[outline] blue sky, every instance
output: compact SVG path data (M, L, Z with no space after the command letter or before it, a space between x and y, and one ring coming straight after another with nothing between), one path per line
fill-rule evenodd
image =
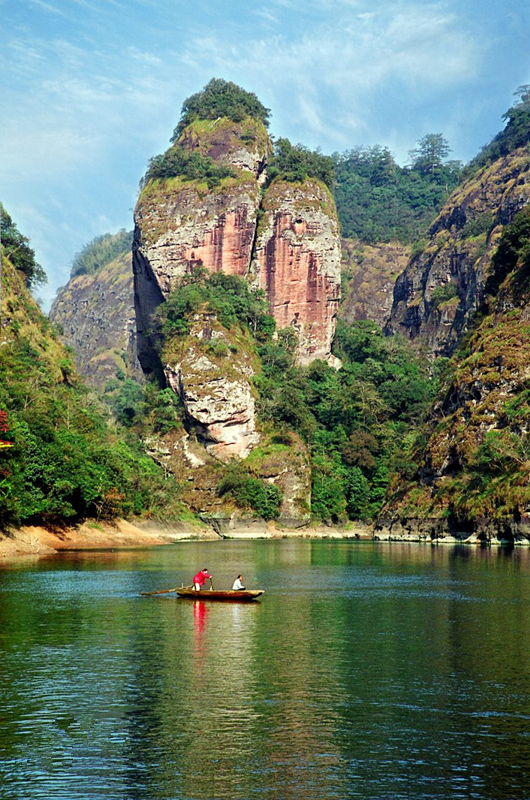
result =
M530 81L530 4L525 0L444 0L430 3L413 0L214 0L0 0L0 198L34 249L49 278L48 286L37 290L47 309L57 287L67 282L72 258L92 237L124 227L130 229L138 185L149 158L167 147L184 99L216 76L234 81L256 94L272 112L271 133L331 153L359 145L386 144L402 164L418 139L426 133L442 133L450 141L453 157L468 161L502 126L501 116L512 103L515 88Z

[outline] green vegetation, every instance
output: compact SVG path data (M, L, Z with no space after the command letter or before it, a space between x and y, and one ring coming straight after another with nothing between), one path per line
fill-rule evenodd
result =
M199 119L212 120L225 117L240 123L246 116L261 121L264 125L268 126L270 110L264 107L254 93L247 92L236 84L222 79L214 78L199 92L192 95L183 102L180 121L174 131L171 141L176 141L186 126Z
M243 326L250 335L261 366L254 380L258 395L258 411L262 426L273 433L277 440L289 442L293 431L301 436L310 451L312 478L312 513L317 518L330 521L374 517L379 512L391 474L404 459L402 448L407 436L421 419L433 395L433 384L424 365L411 351L406 341L398 337L386 338L374 323L359 322L349 326L339 322L336 341L336 353L344 364L338 371L318 359L306 367L296 366L297 335L292 328L276 331L262 293L250 291L246 282L241 278L219 274L209 275L200 270L185 279L160 310L159 322L166 345L174 337L184 337L189 332L189 318L201 308L215 312L224 326ZM248 470L253 462L252 454L244 465L234 466L218 480L218 491L267 518L273 518L279 508L279 500L273 487L261 484Z
M128 435L127 429L115 427L101 402L78 380L69 352L58 343L56 332L27 292L10 261L3 257L2 294L2 312L9 315L12 324L4 332L0 356L0 428L3 445L0 454L0 528L25 523L61 524L88 518L110 518L120 515L180 515L179 486L143 450L137 437ZM128 404L123 401L121 410L124 423L128 415Z
M122 229L115 234L107 233L96 237L86 245L82 249L75 257L72 263L71 270L71 278L85 274L91 275L97 272L112 261L119 255L125 251L130 250L132 246L133 232Z
M279 517L282 495L278 487L250 474L243 462L233 461L226 467L222 478L217 485L217 489L220 496L229 495L241 509L253 509L260 518L268 521Z
M13 447L2 453L0 467L0 525L39 522L75 521L86 517L109 518L119 515L154 514L169 504L174 506L178 494L175 482L171 479L166 480L160 468L142 451L138 441L124 442L118 430L113 430L100 405L86 389L77 383L70 363L62 364L63 381L51 373L47 361L27 339L18 336L11 344L2 348L0 355L0 407L8 413L9 429L3 434Z
M459 293L458 288L454 283L447 283L440 286L436 287L432 293L430 300L434 306L438 306L458 296Z
M530 143L530 85L522 85L514 93L518 100L514 105L505 112L503 119L506 123L505 128L495 136L489 144L483 147L480 153L469 165L469 170L473 171L491 163L497 159L510 153L516 149Z
M161 179L168 179L174 177L181 177L188 181L204 181L210 189L217 187L223 180L229 177L236 177L237 173L229 167L215 162L210 156L203 155L196 151L186 151L175 145L167 150L164 154L157 155L150 159L147 171L141 183L141 187L145 186L150 180Z
M36 263L34 250L30 247L28 238L20 233L16 225L2 204L0 202L0 236L1 248L6 257L17 270L23 273L26 285L30 288L47 283L46 275L40 264Z
M199 268L183 278L177 290L171 293L166 303L160 306L157 315L163 336L186 335L189 331L189 320L191 315L206 305L211 312L215 313L221 324L228 328L237 323L246 325L258 339L269 336L273 333L275 326L262 290L252 290L246 281L236 276L219 273L210 275L204 268Z
M333 155L336 174L336 185L334 191L342 234L347 237L357 238L366 243L385 242L396 240L406 244L416 241L431 223L442 204L461 179L461 166L459 162L445 160L449 150L448 144L440 134L429 134L420 140L416 149L410 152L411 164L402 168L396 163L388 148L377 145L372 147L358 147L344 153Z
M501 284L509 273L513 272L519 262L524 269L530 267L530 211L527 207L517 214L513 222L504 229L497 249L492 260L492 272L486 283L486 294L491 296L496 294Z
M326 184L332 190L335 182L335 170L333 160L330 156L325 156L317 151L312 151L300 144L293 146L287 138L280 138L275 142L273 155L268 164L267 175L269 183L278 177L289 182L302 182L307 178L316 178Z
M403 470L391 493L389 505L405 517L446 517L465 522L481 517L512 518L526 512L530 499L530 390L527 373L530 354L530 327L524 313L530 301L530 209L523 209L504 230L492 261L493 270L486 284L488 295L474 325L446 367L428 438L422 437L410 448L410 463L416 465L415 469Z

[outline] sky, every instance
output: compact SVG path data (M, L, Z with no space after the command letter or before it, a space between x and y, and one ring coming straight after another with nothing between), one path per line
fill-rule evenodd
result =
M122 228L132 229L138 186L149 159L167 148L185 98L201 89L213 76L233 81L257 95L272 112L270 132L328 153L377 144L388 146L400 164L406 163L408 153L426 133L443 133L452 148L451 158L468 161L503 127L502 114L514 103L513 91L530 81L530 3L526 0L271 0L4 0L0 0L0 199L30 243L48 276L48 284L36 290L45 310L68 279L73 258L93 237Z

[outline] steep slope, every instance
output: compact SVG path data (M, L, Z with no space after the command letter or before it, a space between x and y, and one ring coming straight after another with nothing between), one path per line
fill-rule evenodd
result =
M485 284L491 269L491 259L503 229L530 200L530 148L526 145L482 168L454 192L431 227L422 252L413 256L403 274L397 279L391 316L387 331L393 332L401 331L411 338L420 341L431 356L448 356L454 351L467 327L471 318L483 301Z
M393 292L396 281L407 265L410 255L410 246L394 242L369 245L356 240L342 238L342 263L343 297L338 314L338 318L349 324L358 320L370 320L377 323L382 329L388 323L393 306Z
M141 374L136 355L136 331L134 311L132 256L130 251L126 251L109 263L101 266L95 273L79 275L70 279L66 286L59 290L50 312L50 321L61 330L61 340L73 350L77 370L90 385L102 389L109 379L115 378L117 374L140 378Z
M485 539L530 540L530 210L524 209L503 232L498 248L492 260L486 289L489 299L473 331L469 333L449 364L442 391L426 431L427 440L420 440L411 454L410 477L396 482L385 512L394 518L381 524L383 534L397 537L438 537L450 532L460 537L472 534Z

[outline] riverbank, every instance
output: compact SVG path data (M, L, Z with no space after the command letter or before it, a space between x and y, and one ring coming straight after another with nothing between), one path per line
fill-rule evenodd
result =
M59 527L25 526L0 535L0 559L4 560L23 556L38 555L36 556L51 555L60 551L109 548L147 547L172 543L180 539L219 538L211 528L194 528L177 522L172 525L161 524L151 529L120 519L112 523L88 521L76 526L68 527Z
M195 525L185 522L166 522L150 520L133 523L120 519L112 523L88 521L76 526L60 528L47 528L40 526L25 526L19 529L12 529L6 534L0 534L0 561L25 556L47 556L61 551L115 548L149 547L193 540L252 539L302 538L341 539L372 539L372 533L369 527L360 523L345 527L331 526L310 526L294 529L279 528L273 524L241 524L219 533L207 524Z

